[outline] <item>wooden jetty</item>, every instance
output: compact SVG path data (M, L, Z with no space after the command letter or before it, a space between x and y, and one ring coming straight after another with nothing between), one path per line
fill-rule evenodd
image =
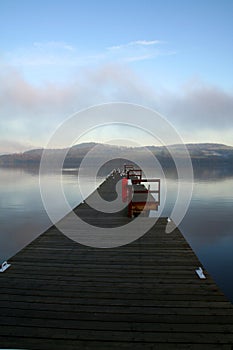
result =
M10 260L11 267L0 275L0 348L47 350L53 349L62 350L111 350L128 349L139 350L158 349L211 350L218 349L233 350L233 306L224 296L205 270L206 279L200 279L194 270L200 266L200 262L178 229L169 234L165 234L166 218L160 218L157 222L144 236L130 244L120 247L108 249L89 248L66 238L54 225ZM117 214L107 214L96 212L85 203L81 203L74 211L81 217L103 227L121 226L131 220L124 211ZM99 191L105 199L110 200L114 198L114 189L119 176L111 177L100 186Z

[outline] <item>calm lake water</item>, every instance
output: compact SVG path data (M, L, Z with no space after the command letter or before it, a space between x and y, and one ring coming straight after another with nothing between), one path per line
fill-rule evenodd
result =
M195 179L193 194L188 211L179 227L185 237L205 267L228 298L233 302L233 184L233 175L224 175L217 173L202 172ZM8 259L52 225L46 213L40 196L38 171L31 169L0 168L0 262ZM83 199L78 189L77 178L77 171L71 169L64 172L63 179L64 192L72 208L78 205ZM168 195L162 215L169 216L175 197L177 186L177 180L171 177L167 181ZM46 181L52 186L60 179L56 173L46 174ZM87 177L86 182L87 190L90 186L91 179ZM99 176L95 185L100 184L104 178Z

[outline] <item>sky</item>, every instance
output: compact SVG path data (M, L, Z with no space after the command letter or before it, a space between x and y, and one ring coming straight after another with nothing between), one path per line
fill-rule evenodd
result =
M83 109L96 105L112 102L124 102L135 103L152 109L160 113L177 131L185 142L207 142L222 143L233 146L233 20L233 0L184 1L180 0L120 0L116 1L44 0L37 1L23 0L0 0L0 138L0 153L20 152L33 148L44 147L57 127L66 121L69 116ZM106 141L97 133L91 139L97 142ZM145 138L143 142L147 144L150 140ZM111 139L111 129L107 130Z

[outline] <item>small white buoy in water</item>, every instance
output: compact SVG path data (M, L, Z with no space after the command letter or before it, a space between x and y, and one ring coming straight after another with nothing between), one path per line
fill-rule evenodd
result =
M11 266L11 265L7 263L7 261L3 262L1 265L0 272L4 272L5 270Z
M206 279L206 276L205 276L203 271L201 267L199 267L199 268L195 270L200 279Z

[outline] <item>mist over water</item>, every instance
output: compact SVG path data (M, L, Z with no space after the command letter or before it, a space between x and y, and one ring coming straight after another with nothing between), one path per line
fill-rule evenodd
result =
M233 302L233 282L232 278L233 260L233 198L232 194L233 184L233 174L225 170L209 170L200 168L195 170L195 179L192 199L187 212L179 227L181 231L205 267L228 298ZM8 259L37 237L48 228L51 224L43 205L40 194L38 169L28 168L21 169L17 168L0 168L0 262ZM78 169L66 169L62 176L64 193L71 207L77 206L83 199L78 186ZM160 198L164 208L159 214L169 216L174 205L178 186L176 173L172 170L166 172L167 198ZM59 179L59 174L54 171L45 175L51 190ZM94 185L96 186L102 182L109 169L103 169ZM85 186L91 190L94 181L87 176ZM59 210L59 204L54 201L54 210ZM159 177L159 174L151 174L155 177ZM161 186L165 185L162 180Z

